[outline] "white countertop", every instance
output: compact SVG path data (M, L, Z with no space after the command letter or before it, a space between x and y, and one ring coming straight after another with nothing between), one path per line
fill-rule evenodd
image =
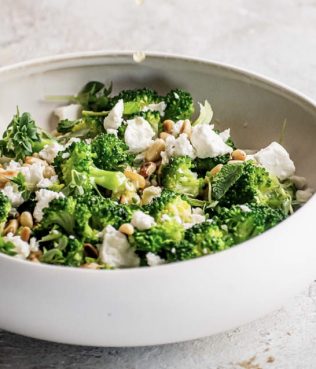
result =
M135 0L40 0L31 2L27 0L0 0L1 10L0 35L0 66L46 55L87 50L128 50L161 51L200 57L232 64L272 77L316 99L316 2L312 0L197 0L145 0L143 5L137 5ZM55 368L160 369L316 369L316 282L311 287L287 303L282 310L275 312L260 320L226 333L196 341L157 347L118 349L76 347L43 342L11 334L0 330L0 368L29 369Z

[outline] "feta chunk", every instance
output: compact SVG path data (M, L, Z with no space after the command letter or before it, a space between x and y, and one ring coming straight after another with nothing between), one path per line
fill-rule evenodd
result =
M59 151L63 151L65 149L64 146L61 145L56 142L49 144L44 146L44 147L39 153L40 158L47 161L50 165L53 162Z
M140 230L145 230L149 229L156 224L154 218L151 216L139 210L138 210L134 212L132 216L131 223L134 227Z
M140 117L135 118L127 121L127 126L124 137L125 141L128 146L131 153L137 154L146 150L150 146L153 141L153 137L155 136L155 132L153 130L151 126L144 118Z
M103 242L99 250L101 261L114 268L127 267L135 267L139 266L140 262L139 257L135 254L134 250L130 246L128 241L125 235L113 227L109 225L104 229Z
M5 241L10 242L13 244L14 244L14 251L18 254L14 256L17 258L24 259L25 259L29 256L30 252L30 245L26 242L22 240L20 236L14 236L13 233L9 233L9 234L4 237L3 237Z
M262 149L254 155L255 158L267 171L276 176L281 180L285 180L287 178L291 176L295 173L295 167L293 162L290 158L289 154L283 146L276 142L272 142L270 145Z
M246 212L251 212L251 208L250 210L249 206L242 204L240 205L239 206L242 211L248 213Z
M206 218L205 215L196 213L193 213L191 217L191 221L188 223L184 223L184 228L187 229L192 228L194 225L205 222Z
M192 130L191 142L196 151L197 158L204 158L211 157L211 158L222 155L227 154L232 152L232 148L225 144L223 140L212 128L212 126L205 124L199 124L194 126Z
M108 128L107 130L106 128L106 132L109 134L112 134L116 136L117 138L118 134L118 131L116 129Z
M151 252L150 252L146 254L146 258L148 266L156 266L164 264L166 262L165 259L161 258L160 256L155 254Z
M142 199L142 205L146 205L151 203L153 200L155 198L160 196L162 191L162 188L158 186L149 186L143 190Z
M54 110L54 114L60 119L58 120L64 120L66 119L71 120L75 120L79 118L81 111L81 105L77 104L72 104L60 107L59 107Z
M37 202L35 207L34 210L33 215L37 222L41 221L43 217L43 209L49 206L49 204L52 200L60 198L64 198L65 196L61 193L56 192L45 189L41 189L35 193Z
M58 181L58 175L55 175L49 178L44 178L40 180L37 184L37 187L40 188L48 188L52 186L52 185Z
M15 184L7 183L3 189L1 189L2 193L8 197L11 203L12 208L16 208L25 202L21 193L18 189L18 186Z
M178 136L183 125L184 120L180 120L176 122L175 122L174 126L173 124L172 135L176 137Z
M188 138L187 134L183 133L174 141L174 145L173 154L175 156L188 156L193 159L195 158L195 151Z
M155 104L150 104L146 106L141 110L145 112L148 111L158 111L160 115L160 116L164 116L164 112L166 108L166 103L162 101L162 102Z
M230 137L230 128L227 129L219 133L219 135L226 144L227 141Z
M120 126L123 120L124 103L122 99L120 99L116 104L110 111L108 115L104 118L103 124L105 129L118 129Z

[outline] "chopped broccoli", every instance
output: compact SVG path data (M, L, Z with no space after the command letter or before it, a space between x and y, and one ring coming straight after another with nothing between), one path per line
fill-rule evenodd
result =
M124 105L124 115L127 116L135 115L137 113L141 112L145 106L154 103L158 103L161 101L161 97L157 93L157 92L151 89L145 88L140 89L124 90L112 99L112 107L121 99L123 99Z
M126 181L124 174L118 171L107 171L97 168L93 163L94 154L91 151L91 146L82 141L72 143L66 151L59 152L54 162L55 168L60 178L60 180L64 182L66 186L63 191L66 195L75 194L83 195L85 193L96 189L96 185L115 192L124 188Z
M243 164L243 173L237 181L224 196L220 199L220 205L226 207L236 204L255 203L269 206L276 209L282 209L286 215L292 211L291 202L291 196L289 192L284 189L282 185L276 177L268 173L264 168L257 165L253 161L248 161Z
M8 217L9 213L11 209L11 203L8 197L5 195L0 190L0 233L1 233Z
M193 162L196 172L201 176L205 176L206 173L214 168L216 165L221 164L226 164L230 159L230 154L227 154L219 156L212 158L204 158L206 159L196 158Z
M175 251L176 246L180 243L183 238L184 234L184 229L182 225L175 221L167 221L152 227L148 230L144 231L136 230L133 235L129 237L129 241L131 245L140 256L143 257L149 252L156 254L165 259L169 260L173 258L173 254Z
M197 224L190 228L186 230L183 241L175 249L174 260L185 260L224 250L229 248L233 245L233 240L231 236L226 229L223 229L218 225L214 222L210 221L205 221L205 222Z
M47 144L52 143L52 137L38 128L35 122L29 113L23 112L21 116L18 110L12 120L3 134L2 140L0 140L0 149L1 155L16 159L17 160L23 159L27 156L32 155L33 152L38 152Z
M185 156L181 156L172 158L168 164L163 167L162 172L162 185L166 188L178 193L193 197L197 197L199 193L203 184L203 179L198 178L197 173L191 172L192 165L192 161L190 157Z
M187 119L191 118L191 117L194 112L194 106L192 97L190 93L180 89L175 89L168 92L164 99L167 106L166 107L164 118L167 119L171 119L175 121L183 119Z
M213 219L219 224L227 226L228 231L232 236L234 240L234 243L240 243L262 233L279 223L285 218L284 212L280 209L274 209L266 205L250 204L245 204L243 205L235 205L230 208L224 208L218 207L214 210L216 215Z
M61 232L54 230L40 240L39 239L40 246L43 250L43 253L39 260L44 263L53 264L65 265L69 266L78 267L85 262L84 248L84 244L80 241L74 237L69 237L65 235Z
M84 204L89 208L91 213L91 217L89 220L91 227L94 229L102 230L105 226L110 225L116 228L119 228L121 224L130 222L132 214L134 208L130 206L118 203L108 198L103 198L102 196L94 195L88 195L82 197L78 199L78 202Z
M144 211L147 212L154 217L157 222L160 223L170 219L180 220L185 223L189 223L191 221L191 217L192 213L190 204L180 195L172 191L164 189L159 197L155 197L151 203L143 207Z
M58 132L64 134L57 139L60 141L74 137L78 137L83 139L86 138L93 138L104 131L102 119L98 117L90 117L89 116L73 121L67 120L62 120L58 123L57 130Z
M15 246L12 242L4 240L4 239L1 235L0 237L0 253L3 253L10 256L14 256L17 254L15 250Z
M99 135L92 141L91 150L94 155L93 160L95 165L99 168L105 170L124 170L127 166L131 166L136 156L128 152L128 147L125 142L117 137L113 134L104 134Z

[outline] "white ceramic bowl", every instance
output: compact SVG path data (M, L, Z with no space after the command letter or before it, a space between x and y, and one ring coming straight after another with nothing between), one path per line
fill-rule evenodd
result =
M224 252L189 261L149 268L108 271L97 271L36 264L0 255L0 327L9 331L47 340L76 344L106 346L129 346L161 344L192 339L217 333L244 324L280 307L287 298L305 287L316 275L315 217L316 213L316 200L314 196L306 205L285 221L262 235ZM86 82L93 79L113 81L116 89L147 86L156 88L162 92L172 87L187 88L197 100L209 99L223 128L230 127L239 147L252 148L263 147L279 137L283 120L287 120L286 139L285 144L297 166L299 174L307 176L312 186L316 186L316 107L314 103L285 87L247 72L220 64L178 57L151 55L141 64L134 63L130 54L85 53L85 54L49 58L5 68L0 71L0 119L2 129L6 126L18 105L21 111L29 111L43 127L48 128L53 104L42 101L45 95L75 93Z

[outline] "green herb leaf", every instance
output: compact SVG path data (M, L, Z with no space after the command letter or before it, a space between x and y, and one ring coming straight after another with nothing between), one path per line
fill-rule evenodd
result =
M18 253L16 253L14 244L12 242L6 241L0 236L0 252L10 256L14 256Z
M237 181L241 176L243 172L243 165L237 164L227 164L222 167L221 171L217 173L214 177L211 182L212 188L212 199L217 200L221 199L226 193Z

